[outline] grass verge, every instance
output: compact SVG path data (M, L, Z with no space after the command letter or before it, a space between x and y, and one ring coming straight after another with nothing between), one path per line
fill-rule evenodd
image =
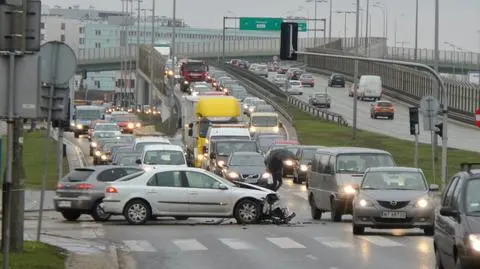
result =
M23 162L25 174L25 187L28 189L41 189L42 181L45 170L45 160L44 156L45 146L45 131L26 132L25 130L24 135ZM47 159L48 174L46 188L48 190L54 190L58 179L56 156L57 148L57 141L50 138L47 145L49 146L50 153ZM2 153L2 169L4 170L6 166L6 151L7 143L6 138L3 138ZM63 174L65 175L69 170L67 157L63 159Z
M357 138L354 142L352 139L352 128L348 127L340 127L335 124L312 116L296 108L289 106L288 109L289 113L294 119L294 125L301 144L310 145L335 146L351 146L373 148L385 150L389 152L393 155L397 165L410 167L414 165L414 142L399 139L371 132L360 130L357 131ZM441 181L440 158L436 163L435 176L436 180L434 181L431 157L431 145L427 144L419 144L419 166L424 172L429 182L439 184ZM460 163L465 162L477 162L480 157L480 153L448 148L448 171L450 177L460 169Z
M66 257L65 253L60 252L56 247L52 246L42 243L30 241L25 241L24 246L24 253L14 253L10 254L9 268L12 269L65 269L65 261ZM0 254L0 262L4 261L3 260L3 256L2 258Z

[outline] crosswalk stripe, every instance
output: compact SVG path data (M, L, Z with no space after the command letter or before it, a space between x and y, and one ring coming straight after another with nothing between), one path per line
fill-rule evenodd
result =
M372 244L382 247L398 247L405 246L402 244L392 240L385 237L379 236L359 236L360 239L367 241Z
M238 250L257 249L254 246L246 242L236 238L219 238L219 242L220 241L224 244L233 249Z
M157 251L148 241L142 240L124 240L123 243L128 250L132 252L157 252Z
M300 244L293 240L287 237L271 237L269 238L265 238L269 241L279 247L283 249L306 248L304 245Z
M179 240L173 240L173 243L178 246L181 250L186 251L195 251L208 250L208 248L203 245L198 241L195 239L183 239Z
M354 247L354 244L352 243L347 242L336 239L338 238L330 237L315 237L314 239L320 243L329 247L334 248L347 248Z

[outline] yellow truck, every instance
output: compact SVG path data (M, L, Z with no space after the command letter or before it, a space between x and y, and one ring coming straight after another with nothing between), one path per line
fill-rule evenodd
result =
M185 124L187 131L187 136L185 138L187 149L187 157L189 164L200 168L204 157L203 150L207 142L207 132L212 125L219 124L240 124L241 110L239 101L234 96L201 96L194 103L194 115L191 117L184 117L187 121ZM191 139L187 139L188 136Z
M282 126L281 122L279 121L278 114L274 112L255 112L250 115L250 119L249 128L251 134L262 133L279 133Z

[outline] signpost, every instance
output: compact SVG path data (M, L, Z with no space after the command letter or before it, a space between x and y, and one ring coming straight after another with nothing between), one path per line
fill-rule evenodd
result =
M435 150L436 144L434 143L435 139L435 126L437 122L437 118L439 111L440 106L438 101L435 97L431 96L424 96L420 101L420 109L422 113L423 117L423 125L425 131L430 131L431 133L432 161L432 176L435 183L435 172L436 168L435 163Z

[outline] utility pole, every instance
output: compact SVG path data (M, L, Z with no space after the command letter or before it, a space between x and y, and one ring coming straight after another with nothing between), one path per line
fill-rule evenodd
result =
M414 58L415 62L417 60L418 42L418 31L419 7L419 2L420 1L416 0L416 4L415 21L415 36L414 53Z
M131 104L132 94L132 74L133 70L132 55L132 44L133 42L129 40L128 47L128 83L127 100L128 108ZM130 4L130 9L128 13L129 23L129 32L133 27L133 8L134 10L133 4L134 4L133 0L129 0ZM139 35L138 31L137 33L137 37Z
M149 103L150 109L154 108L153 107L153 102L154 82L154 62L152 57L150 60L150 84ZM155 12L155 4L156 0L152 0L152 25L151 23L152 31L152 37L151 41L152 51L153 52L155 44L155 25L156 21ZM154 113L150 113L151 117Z
M358 103L357 96L357 91L358 81L359 73L358 75L359 69L358 71L359 65L358 60L355 60L354 67L354 86L353 107L353 118L352 131L353 131L352 135L352 139L356 141L357 125L357 101ZM356 0L356 26L355 47L355 54L358 55L359 51L359 32L360 6L360 0Z
M137 44L137 48L140 46L140 31L141 13L141 4L142 0L137 0ZM134 106L135 112L138 108L138 105L137 107L138 101L138 94L139 90L138 81L138 75L136 72L135 87L135 92L134 96L136 97L131 97L136 99L131 103L136 106ZM144 37L145 36L145 32L143 32ZM135 58L138 59L138 56ZM137 52L138 52L138 48L137 50Z
M171 54L172 64L172 68L174 68L176 63L175 63L176 45L176 0L173 0L173 18L172 37ZM174 82L174 80L172 77L172 82ZM173 87L172 88L173 90Z
M124 59L123 61L124 56L125 36L127 33L125 29L125 1L127 0L120 0L122 4L122 21L120 29L120 49L121 53L120 72L120 106L123 106L123 99L125 84L124 72L125 66ZM116 105L118 106L118 102Z
M333 4L333 0L329 0L329 5L330 3L329 10L329 43L333 42L332 41L332 22Z
M369 43L369 16L370 0L367 0L366 13L366 20L365 37L365 56L367 56L369 55L368 51Z

